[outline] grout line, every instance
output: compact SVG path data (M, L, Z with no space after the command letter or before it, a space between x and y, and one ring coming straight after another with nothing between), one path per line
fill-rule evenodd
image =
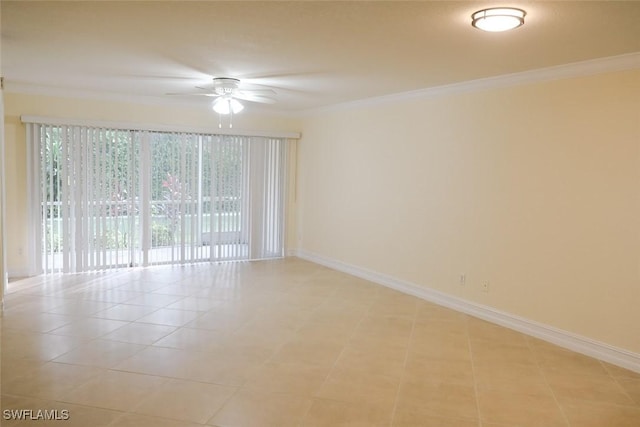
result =
M551 393L553 399L560 411L565 422L568 427L571 427L571 424L563 406L560 403L553 389L550 384L546 375L540 364L532 343L530 337L526 336L527 345L534 358L535 364L542 377L545 381L546 385Z
M419 300L414 301L414 308L413 319L410 333L403 363L403 367L398 384L394 404L391 415L391 425L393 425L395 421L396 413L400 397L401 390L409 357L410 352L413 344L414 333L417 320L418 312Z
M319 387L317 391L313 394L312 398L312 402L307 409L304 414L300 419L301 424L307 417L313 405L313 399L323 399L317 396L317 393L320 391L327 380L334 371L336 367L338 362L341 358L352 339L355 335L357 330L364 320L374 303L378 298L378 294L369 304L366 310L359 320L351 333L347 339L345 340L341 350ZM331 296L335 295L338 292L339 284L330 295ZM324 399L326 400L333 400L331 399ZM377 290L377 286L375 289Z
M473 355L473 351L471 341L471 335L469 331L469 323L470 317L467 315L465 315L465 326L468 346L470 357L472 372L474 389L474 393L479 427L482 427L483 422L480 410L478 384L476 374L475 359Z
M226 406L236 395L240 393L240 392L244 387L244 383L243 385L235 386L236 389L234 391L228 398L224 400L223 404L207 419L204 424L208 426L210 425L209 422L211 422Z
M631 405L640 407L640 402L637 402L627 391L622 385L620 382L620 380L625 378L620 378L613 375L611 373L606 367L605 364L601 361L599 361L603 368L607 374L613 381L617 386L622 393L628 398L631 403L629 404Z
M287 337L281 344L276 345L270 356L264 361L260 367L264 367L266 364L270 363L278 352L287 344L292 341L295 336L305 325L309 323L309 319L314 312L318 310L320 306L326 304L326 301L311 311L305 320L298 328L291 332L291 336L287 336ZM285 296L283 295L279 297L281 299ZM233 333L238 332L236 331L238 330L230 332ZM250 320L255 320L254 318Z

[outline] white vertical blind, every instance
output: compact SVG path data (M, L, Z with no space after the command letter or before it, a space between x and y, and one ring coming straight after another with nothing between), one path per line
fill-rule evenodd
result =
M28 127L32 216L36 268L46 272L76 272L128 266L205 261L258 259L283 256L286 140L279 138L163 132L76 126L52 125L30 123Z
M250 240L251 258L255 259L262 258L279 257L283 256L284 241L284 205L285 199L284 195L285 161L286 150L282 140L270 138L253 138L250 147L250 168L251 204L250 209L251 225Z
M35 236L43 272L75 272L133 265L136 230L135 188L137 177L137 158L133 155L135 146L130 132L122 130L40 125L30 125L30 141L32 201L39 214L31 217L38 221Z

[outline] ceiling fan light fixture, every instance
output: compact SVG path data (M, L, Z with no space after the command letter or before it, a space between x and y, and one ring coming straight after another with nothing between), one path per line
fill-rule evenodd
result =
M500 32L514 29L523 25L526 11L517 8L505 7L498 7L480 10L472 14L472 26L485 31L494 32Z
M219 114L223 115L227 115L231 113L236 114L242 111L244 107L238 100L232 97L225 97L219 97L214 101L212 106L214 111Z

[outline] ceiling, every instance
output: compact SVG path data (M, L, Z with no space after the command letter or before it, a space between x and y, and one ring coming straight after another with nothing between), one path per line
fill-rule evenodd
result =
M258 107L281 112L307 110L368 98L603 57L640 51L640 2L634 1L502 1L410 1L342 2L320 1L277 2L161 1L114 2L110 1L1 1L2 28L2 70L7 91L146 100L164 103L192 103L208 107L210 98L170 96L166 93L191 91L215 77L238 77L245 83L268 85L277 91L277 104ZM527 10L525 26L507 33L486 33L470 27L470 14L483 7L510 5Z

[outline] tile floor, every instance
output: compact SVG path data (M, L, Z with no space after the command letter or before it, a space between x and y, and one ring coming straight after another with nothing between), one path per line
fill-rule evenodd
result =
M69 410L69 421L3 421L2 426L46 425L91 427L112 426L146 427L245 426L470 426L478 427L537 426L593 427L640 426L640 375L598 361L401 293L296 258L277 261L137 269L106 273L43 277L11 283L2 324L2 409Z

